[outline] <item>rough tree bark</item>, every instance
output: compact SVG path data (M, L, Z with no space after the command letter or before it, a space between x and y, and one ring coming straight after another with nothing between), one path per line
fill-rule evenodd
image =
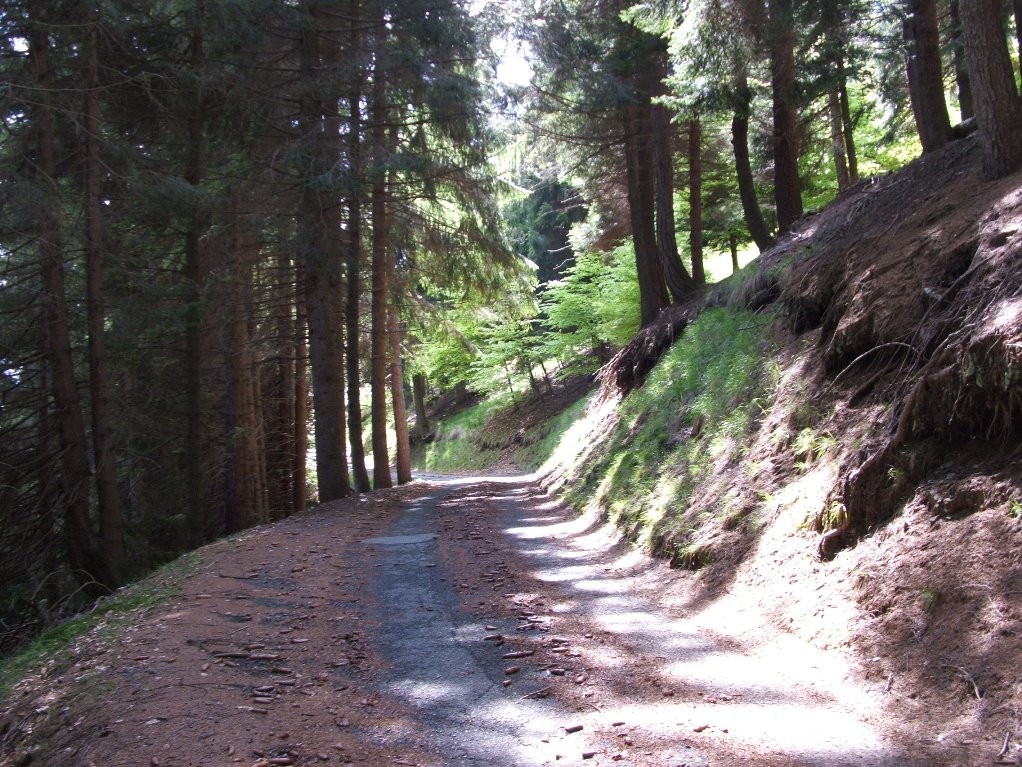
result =
M1020 78L1020 88L1022 88L1022 0L1013 0L1013 13L1017 47L1017 51L1019 58L1018 62Z
M832 151L837 178L839 191L847 188L850 183L850 177L846 154L846 144L843 131L842 114L840 99L840 94L837 89L831 89L828 95L828 109L830 124Z
M908 0L909 18L905 20L904 35L908 45L907 58L907 70L910 98L917 129L924 153L934 151L942 147L952 139L952 133L944 94L936 0Z
M847 86L847 78L843 58L838 58L837 64L839 79L839 96L843 133L845 141L846 156L850 182L855 184L859 179L857 159L857 152L854 135L854 127L852 119Z
M965 59L964 42L961 25L959 0L950 0L951 31L954 65L958 95L959 107L962 121L975 116L975 110L970 77L967 63ZM1016 7L1018 7L1022 0L1016 0Z
M673 156L667 111L663 105L655 104L651 106L650 119L655 181L655 220L657 249L666 284L674 303L681 303L691 296L697 283L684 267L679 254L675 229L674 208L674 179Z
M83 114L85 195L84 210L86 229L85 245L89 375L93 456L95 466L100 533L104 554L115 577L119 577L124 561L123 525L112 443L108 363L105 339L105 300L100 150L100 90L98 38L99 22L96 6L86 3L85 74L86 89Z
M279 348L262 400L267 406L267 425L265 431L269 511L271 520L278 520L294 513L295 449L294 441L296 432L295 409L296 340L294 331L295 291L289 281L281 280L274 291L275 297L272 308L272 321ZM293 274L292 261L282 249L276 257L276 272L281 275Z
M748 135L752 95L745 70L741 68L736 75L735 88L735 106L731 130L737 180L745 221L750 234L761 253L774 246L774 240L763 218L756 192L749 151Z
M416 422L414 432L415 439L419 441L425 440L430 432L430 425L425 403L427 388L427 381L425 376L421 373L415 373L412 377L413 406Z
M362 133L361 104L362 98L361 87L362 72L360 67L352 79L352 91L348 98L349 112L348 150L350 167L351 187L348 193L347 266L346 341L348 421L348 435L354 485L357 492L367 492L372 488L366 467L363 440L361 395L360 354L361 339L360 312L362 285L362 207L361 182L362 174L361 151ZM349 59L357 64L360 54L362 29L361 29L359 0L351 0L349 5L350 31Z
M657 96L666 95L666 89L662 81L667 74L666 51L658 48L650 54L654 62L643 75L642 102L637 108L649 110L649 140L651 144L655 190L655 227L657 251L667 288L674 303L682 303L692 295L697 283L685 268L679 254L675 229L673 140L667 108L662 103L652 103L651 95Z
M227 420L229 461L226 479L226 533L236 532L267 521L269 517L266 468L257 367L252 351L250 328L253 299L252 268L255 247L250 235L243 232L237 196L231 195L231 228L227 249L229 300L228 416Z
M412 479L410 442L404 388L400 310L400 293L401 289L396 272L396 256L391 254L388 258L388 282L391 287L391 301L388 310L388 335L389 349L391 398L394 417L395 439L395 459L397 479L399 484L409 483Z
M1018 169L1022 163L1022 106L1014 82L1014 76L1000 15L1001 0L962 0L960 8L966 55L971 77L982 156L983 175L989 179L1000 178Z
M190 44L190 63L194 80L191 106L187 118L187 152L185 178L192 188L194 202L185 236L184 282L187 293L187 304L185 320L185 368L186 426L185 465L188 505L188 532L192 546L198 546L206 539L207 529L203 464L203 391L202 378L206 343L203 330L203 300L209 272L202 250L202 236L208 223L198 200L198 192L205 176L205 102L203 69L205 60L203 25L205 0L194 1Z
M305 268L305 292L312 380L319 501L324 502L349 495L351 489L348 476L344 400L344 361L340 329L342 325L341 298L342 294L339 211L339 199L317 185L317 179L337 155L337 133L329 131L324 124L324 109L318 87L322 70L320 26L313 3L306 4L309 14L309 24L300 34L300 69L306 90L301 99L301 130L311 162L307 166L301 197L301 251Z
M690 248L693 280L697 285L704 285L706 281L703 260L702 205L702 160L701 156L702 128L698 115L689 121L688 140L689 182L689 203Z
M371 331L371 368L370 372L372 439L374 470L373 482L376 489L392 487L387 439L387 408L386 387L387 365L387 307L389 295L387 280L388 272L387 262L390 245L388 235L387 176L385 167L386 135L386 116L387 112L384 74L377 60L370 96L370 115L373 152L373 179L371 191L372 240Z
M798 169L799 154L798 115L798 105L795 75L795 37L791 0L768 0L770 32L770 63L773 115L774 193L779 233L787 232L804 211Z
M669 302L661 263L656 244L653 181L649 141L648 111L633 103L624 106L624 151L626 163L627 191L632 238L634 247L640 298L640 325L645 327L653 323Z
M49 21L46 0L32 0L28 6L30 22L28 34L29 56L36 92L32 108L36 155L35 164L40 195L38 207L38 251L42 284L41 298L45 305L46 350L50 371L51 393L59 441L64 515L64 538L68 563L75 578L87 593L97 595L105 593L117 583L98 544L90 523L89 508L90 476L87 439L72 355L70 324L65 285L60 201L57 188L54 114L50 101L53 88L49 44Z
M305 306L304 286L305 282L304 266L299 263L296 270L295 318L293 331L295 340L294 409L293 421L294 425L294 450L292 486L293 498L293 512L297 513L305 510L307 503L307 467L309 402L307 324L307 314Z

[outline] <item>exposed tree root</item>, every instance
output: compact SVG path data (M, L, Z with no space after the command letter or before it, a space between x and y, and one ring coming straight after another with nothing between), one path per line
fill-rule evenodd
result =
M641 385L658 360L675 342L704 306L704 296L699 294L686 304L671 306L663 310L655 322L643 329L598 372L597 377L605 391L612 389L624 394Z

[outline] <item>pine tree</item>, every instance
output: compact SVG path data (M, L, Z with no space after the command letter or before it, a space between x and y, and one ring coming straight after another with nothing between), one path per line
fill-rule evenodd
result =
M1014 83L1014 78L1000 13L1001 4L996 0L962 0L960 8L966 55L975 98L976 115L983 154L983 172L986 177L992 179L1007 175L1022 166L1022 107Z
M904 23L904 34L907 45L907 70L912 109L915 117L917 129L924 152L931 152L944 146L952 137L946 102L944 95L936 0L908 0L907 5L908 16Z

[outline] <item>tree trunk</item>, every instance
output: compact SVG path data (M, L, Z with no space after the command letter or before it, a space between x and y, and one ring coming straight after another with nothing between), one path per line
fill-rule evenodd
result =
M38 206L38 247L46 325L46 349L50 370L51 391L59 440L64 510L64 534L69 566L75 578L87 593L94 595L104 594L117 583L91 529L89 514L90 474L87 439L73 361L68 306L66 297L56 164L53 109L50 104L52 85L49 44L49 20L46 16L46 0L33 0L29 5L29 55L36 91L32 108L36 156L35 164L40 194Z
M732 270L733 275L739 270L738 249L737 237L733 233L729 235L729 242Z
M749 116L752 96L744 69L739 71L736 77L736 96L735 109L732 121L732 141L739 194L747 227L752 238L761 252L765 251L774 246L774 240L764 221L756 193L749 152L748 141Z
M274 292L276 294L272 309L272 321L279 348L268 386L263 397L267 410L266 445L269 513L272 522L294 514L295 444L296 425L294 421L296 409L295 402L296 344L294 329L295 294L291 283L283 280ZM277 256L277 271L281 276L293 273L291 261L282 250Z
M830 123L832 149L839 191L846 189L850 183L850 177L845 150L846 143L843 133L842 113L840 103L840 95L837 89L831 89L828 95L828 108Z
M936 0L907 0L911 14L905 22L904 32L908 47L907 70L911 103L920 140L924 153L934 151L942 147L952 139L952 133L944 94Z
M791 0L769 0L769 21L771 28L770 62L773 109L774 192L779 232L785 234L803 213L803 208L798 168L799 155L798 110L794 52L795 38Z
M533 366L529 364L526 371L529 379L530 387L532 391L537 397L542 396L542 391L539 385L539 383L535 376Z
M347 266L346 343L348 401L348 435L355 490L360 493L370 491L371 485L366 467L363 440L361 395L360 352L361 331L360 324L360 306L362 290L362 207L361 186L362 172L361 153L362 131L360 86L362 75L360 70L352 79L353 89L348 101L350 110L348 148L352 183L348 199ZM351 38L349 56L352 61L358 61L362 30L360 29L358 0L351 0L350 9Z
M226 532L233 533L268 520L266 468L257 369L252 353L250 334L250 317L252 309L252 264L254 247L250 237L241 231L241 224L236 195L231 196L231 230L227 251L230 287L230 316L228 375L228 423L229 467L227 481L227 501Z
M964 42L961 25L959 0L950 0L950 7L952 46L959 105L962 120L967 120L975 115L975 110L970 77L968 67L965 59ZM1022 1L1016 0L1016 9Z
M340 303L342 261L338 246L339 227L339 202L335 196L317 187L316 182L333 163L337 154L337 134L328 130L324 122L325 113L318 90L322 60L320 49L319 20L313 17L315 23L301 33L300 63L303 82L307 90L302 99L302 134L312 160L302 187L301 211L302 229L302 252L305 268L305 288L315 423L316 458L320 503L347 496L350 492L345 441L344 382L344 362L341 338L342 316Z
M684 302L693 294L696 282L686 269L680 258L675 231L674 206L674 172L670 130L670 122L666 107L661 104L650 104L650 135L654 167L655 197L655 222L657 250L666 284L674 303Z
M400 287L396 272L396 257L392 255L388 257L388 282L391 286L392 301L388 311L388 333L390 365L390 384L395 433L395 457L397 480L400 485L412 480L410 442L404 389L400 309Z
M203 89L204 46L203 27L205 0L194 0L195 17L190 44L191 67L194 80L193 102L187 118L188 141L185 177L192 188L194 207L190 213L185 240L184 279L187 298L185 321L185 365L186 431L185 460L186 466L188 535L193 546L198 546L207 539L207 526L203 461L203 376L205 340L203 330L203 303L209 270L202 253L202 237L207 225L198 194L205 172L205 97Z
M859 179L854 131L847 88L847 79L843 60L839 58L837 64L839 76L839 93L842 123L849 177L851 183L856 183Z
M1016 38L1017 50L1019 58L1018 65L1019 65L1020 87L1022 87L1022 0L1013 0L1013 13Z
M415 432L415 438L420 441L425 440L430 432L430 425L425 403L427 384L425 376L420 373L415 373L412 378L412 383L413 405L416 421Z
M640 325L646 327L656 320L662 309L669 304L661 263L656 245L653 182L649 143L648 109L644 110L641 105L631 103L624 107L625 126L624 141L629 211L636 264L640 299Z
M294 404L294 472L292 480L293 502L293 512L298 513L304 511L307 505L307 472L309 393L308 372L307 315L304 290L305 278L305 267L299 263L296 270L296 283L294 337L295 341Z
M539 365L543 374L543 379L545 383L548 395L552 395L554 393L553 382L544 362L540 359Z
M960 9L967 61L969 67L975 100L976 116L982 153L983 175L989 179L1000 178L1018 169L1022 163L1022 103L1019 99L1000 15L1000 0L962 0Z
M360 202L355 196L349 200L349 236L352 240L349 244L347 279L347 301L345 314L348 406L348 435L355 490L360 493L370 491L371 484L366 465L363 438L361 394L360 309L362 282L361 277Z
M704 285L706 281L703 260L702 205L702 161L701 157L702 129L699 117L695 117L689 121L688 147L690 199L689 214L692 273L695 284Z
M124 558L123 525L112 445L108 363L105 339L105 303L101 185L99 108L100 96L98 49L98 14L94 5L87 3L86 12L85 80L86 86L83 120L85 151L85 191L84 212L86 224L85 252L86 268L86 293L93 457L96 473L97 496L101 539L104 555L115 577L120 576Z
M386 149L386 107L384 74L378 62L373 75L370 114L373 145L373 180L371 192L372 237L371 338L371 410L374 471L374 487L378 489L392 487L387 439L387 408L386 387L387 365L387 310L389 287L387 283L389 250L386 170L384 166Z

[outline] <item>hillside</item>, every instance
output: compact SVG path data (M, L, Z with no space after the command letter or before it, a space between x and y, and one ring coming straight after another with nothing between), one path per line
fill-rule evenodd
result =
M1022 533L1022 479L1017 462L1020 419L1019 356L1022 260L1022 176L991 183L980 180L977 145L969 137L885 177L864 180L825 209L802 219L791 236L760 258L755 269L713 289L698 320L692 307L675 311L639 337L602 371L603 388L542 470L546 483L578 506L613 519L627 536L693 573L675 591L675 602L710 628L738 637L761 623L829 648L851 648L870 684L902 724L905 741L942 750L948 764L988 763L993 754L1013 762L1020 730L1022 626L1019 538Z

